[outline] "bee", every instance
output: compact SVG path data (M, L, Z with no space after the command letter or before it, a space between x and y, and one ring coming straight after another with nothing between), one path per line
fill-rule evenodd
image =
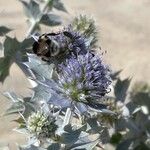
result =
M51 57L54 57L58 55L59 55L61 47L60 49L60 45L56 40L52 39L52 35L53 36L59 35L55 33L48 33L50 34L45 34L41 35L38 39L37 38L33 45L33 51L37 56L41 57L43 61L49 61L50 56Z
M56 58L57 56L62 57L63 57L65 53L66 54L71 52L73 48L71 50L68 46L69 44L67 43L75 43L76 40L77 42L80 37L81 36L74 36L71 32L67 31L63 31L62 34L66 37L66 42L64 43L60 43L54 39L54 36L58 36L60 34L62 33L51 33L40 35L39 38L33 37L35 40L34 44L33 45L33 54L34 52L37 56L41 57L42 60L45 61L49 62L50 60L50 58ZM81 46L84 43L79 43L78 41L77 47Z

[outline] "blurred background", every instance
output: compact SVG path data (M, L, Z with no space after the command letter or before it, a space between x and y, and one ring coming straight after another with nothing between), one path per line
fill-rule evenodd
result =
M107 63L111 66L112 70L116 71L122 69L121 78L132 77L132 85L137 81L145 81L150 83L150 50L149 46L150 42L150 0L114 0L116 1L108 0L61 0L64 4L68 11L68 14L63 13L58 15L61 15L63 20L64 25L68 24L74 16L81 14L86 14L95 19L98 28L99 34L99 44L103 51L108 51L104 56ZM15 30L10 35L15 36L23 40L28 29L26 22L26 18L23 12L22 5L18 0L0 0L0 25L4 25ZM11 66L10 75L5 81L4 84L0 84L0 92L2 93L7 90L8 91L13 91L21 95L26 96L31 94L29 83L25 76L15 64ZM12 147L16 142L23 143L25 139L22 135L11 130L17 125L15 123L10 121L16 117L14 116L8 116L4 117L0 117L0 143L6 144L9 143ZM0 93L0 115L2 116L4 112L10 105L8 100ZM49 32L52 30L46 27L43 32Z

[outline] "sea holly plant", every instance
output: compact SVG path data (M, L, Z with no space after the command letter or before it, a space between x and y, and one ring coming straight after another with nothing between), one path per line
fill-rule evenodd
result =
M131 79L127 78L123 80L118 77L121 71L113 72L107 64L103 60L103 51L100 56L97 52L99 49L98 42L97 30L93 20L85 16L81 15L73 20L69 25L58 31L52 33L40 34L34 34L40 31L41 24L52 26L60 24L59 17L52 13L51 10L56 9L67 12L63 4L60 0L49 0L33 1L35 0L25 1L21 0L28 19L29 27L26 37L21 43L17 39L6 36L1 48L4 52L4 57L0 59L0 78L3 82L9 73L9 66L14 62L23 70L29 80L35 83L32 88L33 94L31 97L22 97L12 92L5 92L4 94L12 103L11 107L6 111L5 115L18 114L18 117L13 120L19 124L19 127L14 130L23 134L29 138L25 145L18 145L18 150L89 150L98 149L137 150L145 150L150 149L150 118L149 114L150 108L150 86L144 83L138 83L129 91ZM0 36L6 35L11 29L1 26L0 29Z
M33 43L33 38L31 38L32 33L40 32L41 30L41 25L52 26L60 25L62 22L61 17L53 13L53 10L56 9L63 12L67 13L67 11L65 7L61 1L59 0L44 0L40 1L32 0L19 0L23 5L24 11L27 18L27 22L30 29L26 32L26 36L23 41L19 41L17 38L13 38L5 35L12 31L12 29L4 26L0 26L0 37L4 38L4 43L0 43L0 49L3 50L4 55L5 56L0 58L0 81L3 82L9 74L9 70L11 65L14 63L16 63L24 73L28 76L30 74L26 70L22 64L22 62L23 62L28 59L26 55L27 51L31 52L31 48Z

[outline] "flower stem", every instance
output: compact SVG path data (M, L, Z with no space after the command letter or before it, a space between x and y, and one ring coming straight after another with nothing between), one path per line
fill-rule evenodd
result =
M71 108L67 108L66 113L64 118L63 127L64 127L70 123L72 112L71 113Z
M33 32L36 26L40 21L42 17L45 12L47 7L48 7L50 0L47 0L41 10L41 14L39 15L38 19L35 20L30 27L26 35L26 37L29 37Z

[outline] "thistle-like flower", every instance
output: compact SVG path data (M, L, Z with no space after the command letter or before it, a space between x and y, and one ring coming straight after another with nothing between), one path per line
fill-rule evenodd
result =
M27 123L27 128L31 134L33 134L37 136L38 138L43 137L48 138L53 137L55 136L55 132L57 129L57 125L55 123L55 119L49 116L47 116L40 112L36 112L38 113L34 113L30 116L29 117Z
M56 78L52 80L45 80L42 84L46 85L49 88L52 95L49 101L49 103L62 107L71 107L73 108L80 113L86 112L88 108L102 109L104 105L101 104L101 99L109 90L109 85L111 84L111 80L109 75L109 71L108 67L104 65L102 61L99 57L94 55L90 53L88 53L84 55L78 55L77 58L74 56L66 60L66 63L62 63L58 68L58 76L57 80Z
M97 46L98 37L97 34L98 34L97 31L95 24L95 20L94 22L93 18L88 17L85 15L80 15L79 17L75 17L73 21L71 27L72 25L72 27L75 31L79 31L81 34L85 36L88 41L88 46L89 44L90 48L96 48Z

